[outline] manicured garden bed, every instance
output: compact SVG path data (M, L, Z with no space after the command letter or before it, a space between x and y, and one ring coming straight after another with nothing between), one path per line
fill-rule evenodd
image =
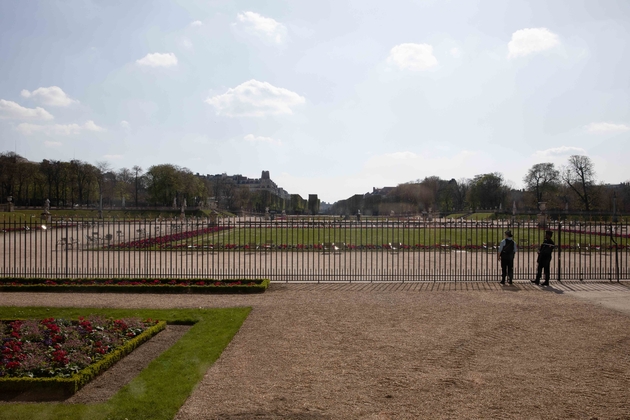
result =
M168 247L170 242L190 239L202 235L214 234L221 231L229 229L227 226L215 226L206 228L159 236L155 237L136 240L129 242L124 242L106 246L105 249L116 249L120 250L135 249L151 249Z
M21 392L25 391L48 392L67 396L71 395L157 333L165 328L166 323L153 320L142 320L138 318L116 319L93 315L72 320L57 318L0 320L0 392Z
M202 294L225 293L263 293L269 286L269 279L227 279L223 280L203 279L177 279L119 278L109 279L87 278L59 278L55 279L35 278L17 278L0 278L0 292L78 292L97 293L101 292L110 293L198 293Z
M35 418L58 419L88 418L96 420L107 419L172 419L207 370L217 359L238 330L252 308L206 309L170 309L166 310L138 309L0 307L0 318L6 319L45 318L49 317L71 319L92 314L116 318L138 317L164 320L170 324L194 324L191 328L180 340L154 360L135 378L105 403L90 404L40 403L39 404L7 403L0 404L0 419L31 419Z

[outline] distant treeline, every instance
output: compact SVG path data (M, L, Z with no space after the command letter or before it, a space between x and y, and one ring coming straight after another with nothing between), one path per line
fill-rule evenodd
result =
M586 156L574 155L569 158L567 164L557 169L553 163L541 163L533 165L524 177L525 190L515 190L499 172L475 175L472 179L467 178L446 180L433 176L403 184L391 188L375 189L372 193L357 195L335 203L330 210L332 214L356 214L360 211L364 215L412 214L431 212L446 214L459 212L464 213L483 210L511 212L515 202L518 212L536 212L540 210L538 203L545 202L548 211L555 212L568 210L572 212L612 212L615 204L618 212L630 213L630 183L625 182L615 185L605 185L597 183L592 161Z
M278 212L285 211L289 214L318 214L320 201L314 196L306 200L295 194L285 199L265 190L252 190L246 185L239 184L230 177L206 177L193 174L189 169L170 164L153 165L145 171L139 166L114 170L105 161L92 164L78 160L69 161L47 160L32 162L12 152L0 153L0 192L3 202L9 195L17 206L42 206L45 200L49 199L53 207L96 207L102 197L104 207L159 207L181 206L184 200L189 207L204 207L215 204L220 209L235 212L242 211L263 212L267 209ZM427 212L452 213L502 209L509 212L515 202L519 212L538 211L538 202L546 202L549 211L561 211L612 212L615 202L618 212L630 213L630 185L627 181L616 185L602 185L597 182L592 161L586 156L573 155L569 158L567 164L557 169L552 163L540 163L532 166L524 177L525 190L516 190L498 173L479 174L471 178L445 180L433 176L392 187L379 189L367 194L358 194L334 204L327 212L333 214L356 214L360 212L366 215L412 214Z
M94 165L80 160L62 161L45 159L40 162L32 162L12 152L0 153L0 191L3 203L9 195L16 206L42 206L46 199L50 200L51 206L60 208L95 207L100 203L101 195L104 208L124 207L180 207L185 202L188 207L206 207L216 203L219 208L235 212L242 210L246 211L263 212L267 209L300 214L318 211L319 202L311 203L297 195L293 195L288 199L283 199L267 191L252 191L246 186L237 184L228 177L212 180L192 173L189 169L170 164L153 165L145 171L139 166L114 170L106 162L99 162Z

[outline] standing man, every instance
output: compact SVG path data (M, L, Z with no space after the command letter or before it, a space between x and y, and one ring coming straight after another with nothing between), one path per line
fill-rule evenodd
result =
M517 250L516 245L513 239L513 236L510 230L505 232L505 239L501 241L499 246L497 258L501 263L502 275L502 279L500 283L505 285L506 275L508 279L508 284L512 284L513 279L513 275L514 257Z
M539 249L538 253L537 262L538 263L536 279L531 281L535 284L539 286L543 270L544 268L545 280L542 284L542 286L549 286L550 272L550 263L552 259L552 253L556 243L551 239L553 235L552 231L547 230L545 233L545 238Z

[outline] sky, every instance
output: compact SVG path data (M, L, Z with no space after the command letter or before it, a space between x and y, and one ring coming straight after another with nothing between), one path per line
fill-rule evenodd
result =
M523 188L523 178L532 164L548 162L563 166L574 153L592 158L598 182L619 183L630 179L630 2L626 0L509 0L390 0L244 1L202 0L62 0L0 1L0 152L14 151L32 161L77 159L93 163L107 161L115 169L171 163L204 174L240 174L256 179L266 169L277 184L293 194L317 194L322 201L332 202L379 188L434 176L459 179L499 171L514 188Z

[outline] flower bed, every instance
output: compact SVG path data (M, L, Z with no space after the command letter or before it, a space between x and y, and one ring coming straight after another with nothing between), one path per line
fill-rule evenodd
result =
M32 390L60 392L64 395L72 395L90 381L158 332L165 328L166 323L148 319L143 321L137 318L116 319L97 316L88 316L75 320L57 319L53 318L0 321L0 391L21 391Z
M166 247L169 242L178 241L192 238L201 235L213 233L228 229L230 227L218 226L183 232L138 240L109 245L105 248L110 249L145 249L155 247Z
M41 278L1 278L0 283L0 292L30 291L35 292L97 292L144 293L262 293L269 287L269 279L227 279L223 280L205 279L179 279L125 278L104 279L92 278L73 279L67 278L49 279Z

